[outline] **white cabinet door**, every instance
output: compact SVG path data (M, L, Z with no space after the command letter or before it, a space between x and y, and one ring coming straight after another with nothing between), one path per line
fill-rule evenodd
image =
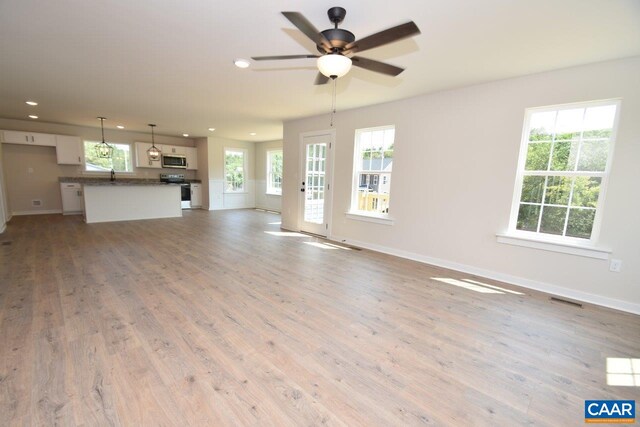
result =
M52 146L56 146L55 135L38 133L17 131L3 131L3 142L8 143L31 145Z
M161 163L160 158L156 160L151 160L148 156L147 151L152 145L151 143L135 142L136 160L136 167L145 168L154 168L161 169Z
M169 154L167 155L175 154L186 155L186 150L188 147L181 146L177 146L163 145L163 154Z
M197 160L197 148L193 147L185 147L186 149L186 153L187 169L190 170L196 170L198 169Z
M191 189L191 208L198 208L202 207L202 195L201 184L197 183L192 183L190 187Z
M78 165L82 164L82 142L80 137L74 136L68 136L56 135L56 146L57 164L65 164Z
M60 183L61 189L62 202L63 210L63 214L68 214L83 213L83 202L82 189L81 184L75 183Z

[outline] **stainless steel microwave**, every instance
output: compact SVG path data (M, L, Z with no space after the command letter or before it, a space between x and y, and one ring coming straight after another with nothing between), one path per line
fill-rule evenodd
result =
M162 168L175 168L186 169L187 163L186 156L177 154L172 154L168 155L162 155Z

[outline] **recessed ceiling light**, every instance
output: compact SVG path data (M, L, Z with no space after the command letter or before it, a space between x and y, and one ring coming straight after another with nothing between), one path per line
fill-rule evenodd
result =
M188 137L190 135L188 133L184 133L182 134L184 137Z
M36 115L29 115L28 117L32 119L37 119L40 118Z
M215 131L215 128L208 128L209 131Z
M240 58L238 58L234 60L234 64L239 68L248 68L250 64L250 63L248 60Z
M119 129L124 129L124 126L122 125L117 125L116 127Z
M256 132L253 132L249 133L249 135L254 136L256 135Z
M37 106L38 104L37 102L33 101L26 101L26 105L27 104L31 106Z

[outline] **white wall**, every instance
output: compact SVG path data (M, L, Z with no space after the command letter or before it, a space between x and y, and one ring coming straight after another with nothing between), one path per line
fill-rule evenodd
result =
M209 210L251 208L255 208L255 174L254 170L255 160L255 148L254 143L250 142L232 140L214 137L209 137L207 140L208 164L208 180ZM224 193L224 149L238 148L246 150L247 155L246 164L245 191L241 193Z
M420 96L406 100L337 113L335 121L336 136L333 208L331 216L332 238L356 244L567 296L640 313L640 222L637 218L640 207L640 57L588 65ZM622 273L609 272L608 261L497 243L496 233L505 231L508 226L525 108L532 107L622 97L618 134L598 245L613 250L612 257L623 260ZM396 125L396 132L390 214L396 221L391 226L346 219L345 213L349 208L352 177L354 133L356 129L382 125ZM300 133L329 128L328 117L322 116L284 122L285 171L282 212L284 224L296 226L298 222L298 167Z
M255 165L256 187L256 200L255 205L257 208L269 210L277 212L281 212L281 202L282 196L279 195L267 194L267 183L266 179L267 169L267 152L271 150L282 149L283 147L283 142L279 140L277 141L271 141L255 143Z
M10 216L5 182L6 182L4 170L3 165L3 155L2 144L0 144L0 233L4 232L6 228L6 223L10 218Z

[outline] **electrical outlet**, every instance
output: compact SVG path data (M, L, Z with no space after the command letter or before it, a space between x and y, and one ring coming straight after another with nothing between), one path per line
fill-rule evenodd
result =
M610 271L615 272L620 272L621 270L622 264L622 260L616 259L611 259L610 264Z

